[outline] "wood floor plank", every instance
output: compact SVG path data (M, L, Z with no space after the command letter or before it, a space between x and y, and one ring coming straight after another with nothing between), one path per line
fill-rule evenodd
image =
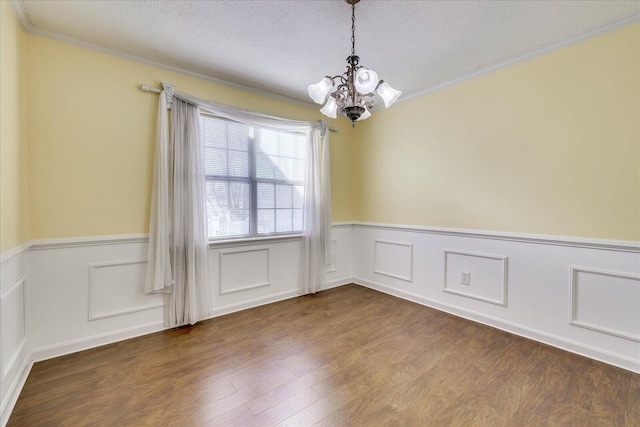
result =
M7 426L155 426L272 426L276 425L355 426L557 426L640 426L640 379L639 375L353 284L208 320L189 327L177 328L34 364Z
M273 426L286 420L323 398L309 388L301 392L260 413L247 423L245 427L254 427Z
M356 383L347 383L303 409L281 423L277 424L278 426L297 427L312 426L334 412L345 406L349 405L351 401L355 399L368 388L364 385Z
M640 419L640 375L631 376L630 383L630 387L629 391L628 402L626 406L625 419L625 424L630 425L633 421L638 422Z
M264 411L271 408L313 386L324 380L334 372L334 370L331 365L325 365L311 372L301 376L296 379L266 393L248 402L247 406L255 416Z

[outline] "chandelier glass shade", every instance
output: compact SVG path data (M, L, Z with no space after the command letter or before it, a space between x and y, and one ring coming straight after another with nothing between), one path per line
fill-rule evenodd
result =
M336 118L338 112L346 116L355 127L355 121L364 120L371 115L370 111L373 107L373 98L376 93L381 97L386 109L397 101L402 92L394 89L388 84L382 80L378 80L378 76L375 71L359 65L359 58L355 53L355 4L361 0L345 0L352 7L352 49L351 54L347 59L347 70L342 75L325 77L317 83L307 86L308 93L314 102L319 104L326 103L320 112L331 118Z

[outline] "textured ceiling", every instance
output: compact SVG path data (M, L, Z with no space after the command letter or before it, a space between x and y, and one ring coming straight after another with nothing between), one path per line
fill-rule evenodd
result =
M344 72L350 49L351 8L342 0L239 1L44 1L12 0L20 18L28 32L82 42L176 67L234 84L263 90L307 102L306 86L327 74L336 75ZM395 88L403 91L403 98L409 98L462 76L512 60L532 52L608 26L638 22L640 3L636 1L406 1L361 0L356 7L356 52L361 58L361 64L374 70Z

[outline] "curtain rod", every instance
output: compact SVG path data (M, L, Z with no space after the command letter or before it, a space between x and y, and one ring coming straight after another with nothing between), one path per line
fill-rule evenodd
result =
M150 92L159 94L163 91L160 89L151 87L147 85L140 85L140 90L144 91L145 92ZM332 132L338 132L338 128L334 127L328 127L328 130Z

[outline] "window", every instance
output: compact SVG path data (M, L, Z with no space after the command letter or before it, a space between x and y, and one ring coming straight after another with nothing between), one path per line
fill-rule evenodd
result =
M303 209L305 178L306 135L302 133L290 133L273 131L203 114L201 118L202 132L205 147L207 207L209 238L234 237L247 237L263 235L300 233L303 229Z

